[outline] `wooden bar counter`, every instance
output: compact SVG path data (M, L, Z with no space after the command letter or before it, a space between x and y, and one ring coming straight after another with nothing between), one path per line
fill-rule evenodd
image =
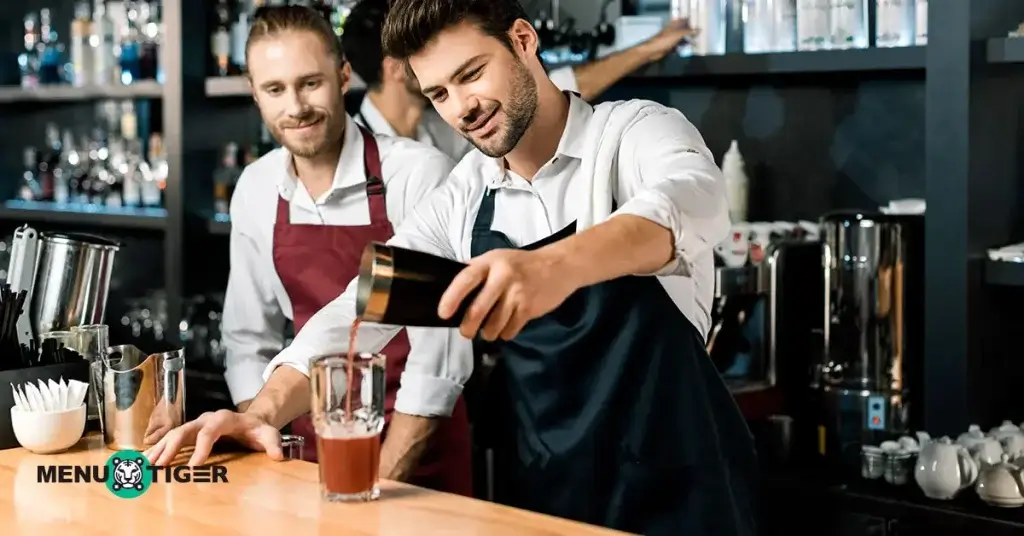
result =
M38 483L38 467L58 465L104 465L113 452L105 449L99 436L87 436L68 452L52 455L36 455L20 448L0 451L0 534L119 535L145 534L194 535L303 536L317 534L336 536L445 536L613 535L622 533L390 481L383 481L381 498L375 502L352 504L325 503L320 500L317 465L295 460L275 462L258 453L220 454L213 456L209 463L226 466L228 483L154 483L137 499L117 498L103 483Z

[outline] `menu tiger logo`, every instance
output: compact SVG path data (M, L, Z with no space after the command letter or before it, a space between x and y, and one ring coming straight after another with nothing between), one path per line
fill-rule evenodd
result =
M104 465L84 466L58 465L37 466L37 483L104 483L110 492L119 498L130 499L140 497L155 483L228 483L227 467L219 465L197 467L179 466L172 467L151 465L142 452L131 450L121 450L112 455Z

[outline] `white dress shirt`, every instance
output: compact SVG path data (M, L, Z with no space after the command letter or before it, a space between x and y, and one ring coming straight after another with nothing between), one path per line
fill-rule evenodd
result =
M468 140L449 125L436 111L432 106L428 105L424 110L417 132L416 140L437 148L457 162L475 148ZM398 135L369 97L365 96L355 117L356 120L377 134L396 136ZM571 65L553 70L548 73L550 80L558 87L564 91L578 92L578 86L574 71Z
M273 259L273 239L278 198L289 201L290 223L347 226L370 224L369 207L365 189L364 142L352 118L348 116L343 147L331 189L314 200L293 174L290 155L285 149L274 150L244 169L231 199L230 274L226 293L222 325L222 339L226 347L225 377L232 399L236 404L253 398L263 386L263 373L271 358L283 349L285 319L292 319L292 305L276 270ZM377 140L386 192L385 203L388 218L396 228L411 212L412 207L447 178L454 165L451 159L434 149L412 140L378 135ZM417 330L409 329L411 348L421 347ZM391 336L374 340L382 345L390 341ZM434 359L435 348L429 348L430 359Z
M679 309L705 338L709 329L714 280L712 247L728 236L729 224L723 176L697 129L679 111L650 102L617 141L619 147L614 195L619 207L613 215L630 214L643 217L672 230L677 257L656 276ZM590 178L579 172L583 159L592 158L597 145L617 142L600 139L608 131L597 121L590 121L595 109L572 94L567 123L554 157L530 181L504 170L500 162L474 150L458 164L449 179L411 212L388 243L397 246L426 252L466 262L471 256L472 229L485 189L495 189L495 210L492 229L503 233L518 246L524 246L550 236L576 220L580 196L576 194ZM290 347L273 359L265 374L266 378L282 363L302 369L310 356L348 351L348 328L355 314L355 286L351 284L343 294L315 314ZM419 373L434 376L428 385L436 395L437 414L448 415L472 370L472 360L463 353L435 354L432 367L424 360L417 363ZM373 337L359 332L358 352L378 351ZM417 386L422 395L427 381L422 377ZM404 379L397 398L406 397ZM595 147L584 146L587 139L595 140Z

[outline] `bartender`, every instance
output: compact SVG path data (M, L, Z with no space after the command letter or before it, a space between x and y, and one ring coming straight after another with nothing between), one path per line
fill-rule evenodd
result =
M407 74L403 62L385 56L381 44L381 33L390 0L360 0L346 17L342 34L342 43L345 50L359 51L349 59L353 70L366 84L367 90L354 117L361 124L375 133L412 138L436 147L457 161L474 148L472 143L444 121L424 98L416 81ZM588 63L554 69L547 74L558 88L579 93L584 100L591 101L618 81L646 64L661 60L693 32L683 20L673 20L658 34L645 42Z
M501 341L501 361L515 409L519 469L514 506L640 534L749 536L755 534L756 460L752 438L735 402L704 349L713 290L713 245L727 237L729 226L723 176L697 130L678 111L648 101L632 100L591 106L574 94L562 92L549 80L537 56L538 38L517 0L394 0L382 36L387 55L406 60L438 113L476 146L446 181L410 213L389 243L469 263L444 294L437 313L451 316L473 288L480 288L460 324L462 335ZM216 437L232 436L281 458L273 427L309 409L308 358L347 350L348 330L355 316L356 282L316 314L288 348L277 355L266 370L267 383L245 415L211 414L175 429L154 448L158 464L169 462L183 445L196 444L190 465L205 462ZM407 479L437 420L396 414L382 451L381 477ZM436 353L436 385L464 383L471 361ZM376 333L395 327L360 324L358 351L374 351ZM438 412L455 404L454 389L437 391Z
M231 203L230 274L225 300L222 338L227 350L225 375L231 395L242 412L263 386L262 373L271 357L283 348L285 318L293 320L296 332L302 333L312 315L341 292L357 273L361 252L369 241L386 241L413 206L446 178L455 164L439 151L411 140L375 136L360 127L344 112L343 95L349 84L350 70L330 25L320 14L306 7L292 6L262 9L253 24L247 43L247 66L254 99L269 130L283 146L247 166L239 180ZM444 491L472 495L469 432L465 408L460 400L450 418L442 420L440 432L413 481ZM387 414L396 408L404 413L433 415L430 391L408 388L396 402L396 391L406 363L417 352L427 352L434 360L436 351L416 336L422 330L408 329L377 339L388 356L387 385ZM307 437L307 445L315 444L311 421L307 415L292 422L292 432ZM403 383L414 383L416 372L407 370ZM316 460L316 448L305 448L309 461Z

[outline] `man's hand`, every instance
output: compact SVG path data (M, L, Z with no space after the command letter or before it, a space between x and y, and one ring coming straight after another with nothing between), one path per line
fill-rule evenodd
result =
M555 309L578 288L571 274L559 269L559 257L550 253L549 247L533 251L506 249L494 250L471 260L452 282L440 300L438 313L441 318L450 318L471 292L482 284L481 290L467 310L460 327L463 337L474 338L478 332L486 340L492 341L499 338L509 340L515 337L528 321L544 315Z
M230 437L252 450L266 452L267 456L275 460L283 460L279 430L254 415L237 413L226 410L205 413L195 420L184 424L170 431L155 445L144 454L153 465L165 466L174 460L180 449L194 444L195 448L188 462L189 467L203 465L208 458L216 441L222 437Z
M690 27L690 22L685 19L676 19L668 22L659 33L647 41L637 46L644 50L648 62L660 61L683 42L695 35L697 31Z
M250 400L248 400L242 401L237 404L237 409L238 413L245 413L245 412L252 402L251 398Z

